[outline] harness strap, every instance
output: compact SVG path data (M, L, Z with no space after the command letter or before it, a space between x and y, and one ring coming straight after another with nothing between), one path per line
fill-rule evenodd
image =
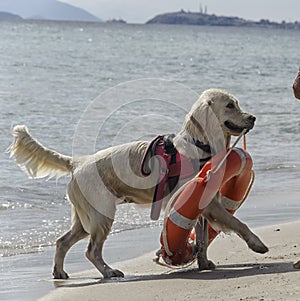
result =
M205 144L202 142L198 140L194 140L194 142L195 146L199 148L203 151L210 154L212 153L211 148L209 144Z
M157 220L160 215L163 200L165 196L165 189L168 184L169 192L170 193L174 190L179 180L194 176L204 165L207 161L211 159L211 156L199 160L186 157L178 152L173 143L173 139L175 135L173 135L158 136L150 142L143 156L140 168L142 175L149 176L152 169L150 165L147 170L146 163L151 162L150 158L154 156L158 159L159 167L159 177L155 189L151 210L150 216L152 220ZM199 147L206 152L210 152L210 147L198 141L198 147Z
M140 167L141 172L143 176L149 176L151 172L151 167L149 171L145 171L144 166L145 168L145 163L148 156L152 157L153 156L156 154L156 149L157 145L163 138L163 136L159 135L150 142L143 156Z
M156 144L156 147L154 151L154 155L157 155L157 157L159 161L159 173L160 175L158 181L156 185L152 204L150 216L152 220L158 220L161 211L162 203L164 196L165 185L166 185L168 178L169 170L168 168L170 164L171 159L171 155L165 154L165 146L164 142L161 138Z

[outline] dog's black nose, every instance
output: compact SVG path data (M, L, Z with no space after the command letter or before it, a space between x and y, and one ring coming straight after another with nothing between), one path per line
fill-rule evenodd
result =
M252 122L253 124L256 120L256 117L252 115L249 115L248 120Z

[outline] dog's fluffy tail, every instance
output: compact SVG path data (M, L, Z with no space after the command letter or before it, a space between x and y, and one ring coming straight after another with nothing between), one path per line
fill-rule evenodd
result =
M33 138L30 134L26 126L22 125L14 126L13 133L14 140L12 144L8 149L10 156L14 158L17 164L24 170L25 170L29 177L33 178L54 177L60 177L71 172L73 168L72 158L58 153L45 147Z

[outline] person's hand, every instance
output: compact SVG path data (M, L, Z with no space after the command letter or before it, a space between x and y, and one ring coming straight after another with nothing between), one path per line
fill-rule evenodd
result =
M298 99L300 100L300 67L297 75L294 81L293 86L294 96Z

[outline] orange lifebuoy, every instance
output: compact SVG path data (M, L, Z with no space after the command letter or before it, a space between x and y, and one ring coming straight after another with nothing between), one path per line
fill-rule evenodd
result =
M197 176L196 180L188 184L180 194L176 200L164 222L164 229L160 237L161 245L161 256L167 264L174 265L183 265L192 261L195 256L192 249L192 245L188 241L191 232L204 208L209 204L218 191L230 202L237 202L231 204L236 205L242 201L249 190L252 174L252 160L250 154L239 148L233 148L228 155L225 151L219 153L206 163ZM209 235L210 242L218 234L211 227ZM232 206L232 212L235 212L237 206ZM219 164L224 158L224 156L227 156L225 161Z
M240 207L246 198L252 186L254 179L254 172L251 168L250 172L246 169L243 173L237 176L232 178L231 180L224 184L220 191L222 197L222 201L223 205L228 212L233 215ZM208 224L208 243L209 245L220 232L215 230Z

